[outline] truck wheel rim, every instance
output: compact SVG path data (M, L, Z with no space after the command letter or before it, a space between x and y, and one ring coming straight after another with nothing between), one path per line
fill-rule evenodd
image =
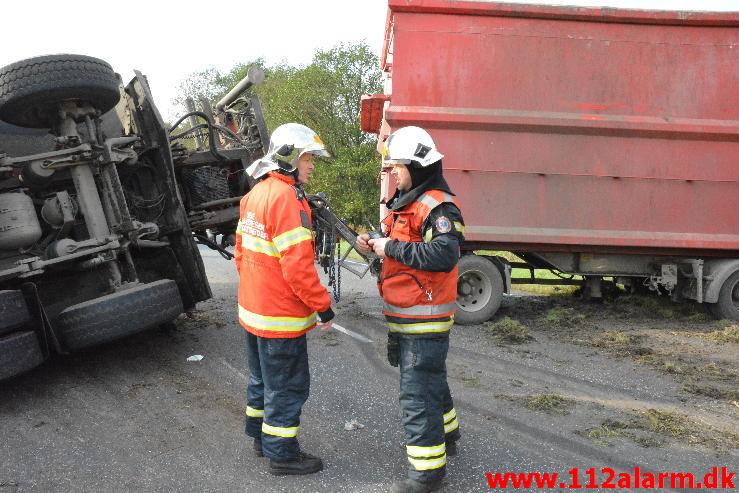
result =
M739 310L739 280L733 285L731 293L732 293L731 298L733 304L735 308Z
M457 303L464 311L473 312L483 309L492 296L492 282L482 271L472 270L463 273L458 279L458 290Z

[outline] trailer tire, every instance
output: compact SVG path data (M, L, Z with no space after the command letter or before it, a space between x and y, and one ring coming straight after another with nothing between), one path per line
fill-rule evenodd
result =
M171 321L184 311L182 300L175 281L165 279L142 285L128 290L115 293L68 307L60 313L53 325L68 349L75 350L95 345L130 335Z
M455 323L463 325L479 324L488 320L496 313L502 301L504 288L502 275L498 269L491 261L476 255L463 255L458 264L457 310L455 317Z
M25 372L39 365L44 361L44 357L40 347L36 333L33 331L25 331L21 332L16 332L0 337L0 381Z
M1 336L25 324L30 318L26 303L21 291L15 290L4 290L0 292L0 336Z
M50 128L57 117L59 104L69 100L86 101L103 114L114 107L120 99L119 80L116 74L107 62L93 57L78 55L62 54L36 57L19 61L0 69L0 119L17 126L35 128Z
M735 321L739 321L739 271L736 271L725 280L720 289L717 302L711 305L711 310L714 316L719 319L726 319Z

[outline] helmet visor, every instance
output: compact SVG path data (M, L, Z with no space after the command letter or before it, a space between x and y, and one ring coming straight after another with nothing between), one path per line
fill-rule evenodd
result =
M329 151L328 152L325 148L323 149L308 149L304 150L301 154L305 153L309 153L320 157L329 158L333 157Z
M300 155L307 153L313 154L313 155L327 158L331 158L333 156L327 150L324 144L316 134L314 137L314 141L305 146L300 153Z
M383 160L383 165L391 166L394 165L409 165L413 162L409 159L387 159Z

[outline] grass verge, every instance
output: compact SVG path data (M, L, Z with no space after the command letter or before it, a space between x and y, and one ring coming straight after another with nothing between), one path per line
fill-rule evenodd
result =
M533 294L546 296L555 295L562 295L566 296L574 293L581 288L575 285L563 285L559 286L555 285L529 284L514 284L511 288L521 291ZM503 251L497 251L481 250L475 252L476 254L501 257L511 262L523 262L523 260L511 252ZM534 279L559 279L560 277L550 271L542 269L536 269L534 272ZM511 278L529 278L531 275L530 269L514 268L511 272ZM574 276L574 279L582 280L582 276Z

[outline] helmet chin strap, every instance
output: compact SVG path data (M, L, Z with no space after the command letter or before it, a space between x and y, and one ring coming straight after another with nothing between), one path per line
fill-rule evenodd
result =
M281 174L286 175L292 175L297 171L297 167L293 167L292 165L282 160L277 159L277 164L279 168L277 171Z

